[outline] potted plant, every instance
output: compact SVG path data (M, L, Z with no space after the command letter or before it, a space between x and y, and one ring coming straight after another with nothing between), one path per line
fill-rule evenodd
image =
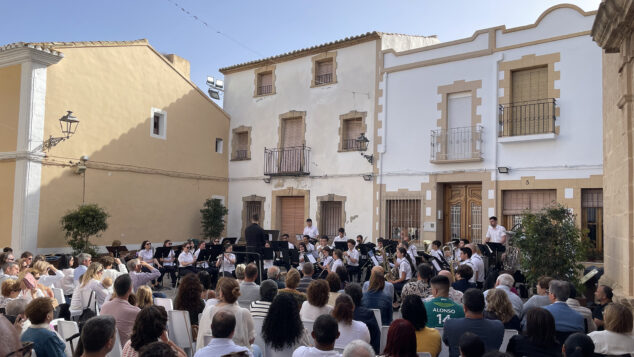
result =
M66 240L73 250L73 254L88 253L92 255L96 255L96 247L90 241L91 236L100 236L102 232L108 228L107 219L109 216L107 212L96 204L85 204L79 206L77 209L70 211L60 219L60 223L65 233Z

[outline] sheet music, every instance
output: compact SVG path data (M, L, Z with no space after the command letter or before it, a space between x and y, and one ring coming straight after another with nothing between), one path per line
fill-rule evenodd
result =
M316 261L315 257L311 254L306 254L306 255L308 258L310 262L310 263L315 264L316 262Z
M380 265L378 261L374 255L372 255L371 258L372 261L374 266L378 266Z

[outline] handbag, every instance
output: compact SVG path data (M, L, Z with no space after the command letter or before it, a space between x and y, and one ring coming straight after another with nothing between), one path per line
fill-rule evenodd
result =
M84 324L91 318L96 316L96 312L94 311L90 308L92 300L93 294L92 290L91 293L87 307L83 309L81 314L79 317L78 321L78 325L80 332L82 329Z

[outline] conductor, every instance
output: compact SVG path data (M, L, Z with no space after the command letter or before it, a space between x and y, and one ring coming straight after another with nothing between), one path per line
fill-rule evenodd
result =
M262 254L262 250L268 237L258 223L259 219L259 214L253 214L251 224L245 230L245 236L247 248L247 252L256 253ZM255 256L249 255L249 262L255 260Z

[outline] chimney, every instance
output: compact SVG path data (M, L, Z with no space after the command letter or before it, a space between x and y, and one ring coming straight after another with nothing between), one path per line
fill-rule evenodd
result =
M188 79L190 79L190 62L187 60L175 54L164 54L165 58L184 76Z

